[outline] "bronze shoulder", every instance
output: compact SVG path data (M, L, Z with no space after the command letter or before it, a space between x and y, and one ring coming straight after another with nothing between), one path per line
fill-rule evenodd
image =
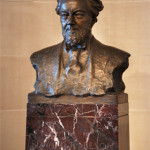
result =
M93 41L95 48L96 46L96 52L100 54L100 55L104 55L113 58L111 57L123 58L121 59L126 59L130 57L130 54L129 53L117 48L103 44L97 40L95 39L94 38L94 43Z
M48 47L38 51L34 52L30 57L31 62L34 68L37 69L37 66L40 66L43 62L44 57L46 56L53 57L53 54L54 56L56 52L60 49L61 43L59 43L59 44Z

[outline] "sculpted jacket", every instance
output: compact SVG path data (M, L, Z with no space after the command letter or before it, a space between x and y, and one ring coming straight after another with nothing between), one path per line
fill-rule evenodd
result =
M66 94L81 95L102 95L108 92L115 92L119 93L124 92L125 86L122 80L122 75L124 71L128 68L128 59L131 55L128 53L113 47L107 46L103 44L98 41L92 36L90 45L90 49L88 53L88 59L84 70L80 74L73 76L68 77L65 73L65 69L62 66L62 54L64 42L58 44L44 49L36 52L31 55L31 60L32 64L36 71L36 75L35 89L36 93L40 93L46 96L50 96Z

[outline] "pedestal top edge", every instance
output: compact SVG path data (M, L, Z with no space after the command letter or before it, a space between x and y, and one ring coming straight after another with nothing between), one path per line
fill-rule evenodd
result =
M124 93L119 94L117 93L112 93L101 96L86 96L82 97L70 95L64 95L57 97L46 97L40 94L37 94L34 92L28 94L28 103L48 103L65 104L114 104L112 105L119 104L128 103L128 94Z

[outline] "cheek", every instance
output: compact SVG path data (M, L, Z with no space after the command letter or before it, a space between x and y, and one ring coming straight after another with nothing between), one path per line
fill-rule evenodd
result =
M91 28L92 24L92 22L89 18L88 20L84 20L76 21L79 27L83 27L84 28L86 26L90 26Z
M85 21L83 20L78 20L77 18L76 23L79 27L81 27L85 25Z
M66 26L66 22L63 20L61 20L62 29L63 28Z

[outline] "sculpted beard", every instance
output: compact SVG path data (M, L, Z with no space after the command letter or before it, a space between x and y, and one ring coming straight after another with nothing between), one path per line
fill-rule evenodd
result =
M69 47L74 49L75 48L81 48L84 44L86 47L86 40L90 34L91 32L91 26L87 25L86 25L82 28L77 28L73 27L73 31L71 31L71 27L65 27L67 28L63 31L63 35L66 46L67 44L66 48L67 47L69 46Z

